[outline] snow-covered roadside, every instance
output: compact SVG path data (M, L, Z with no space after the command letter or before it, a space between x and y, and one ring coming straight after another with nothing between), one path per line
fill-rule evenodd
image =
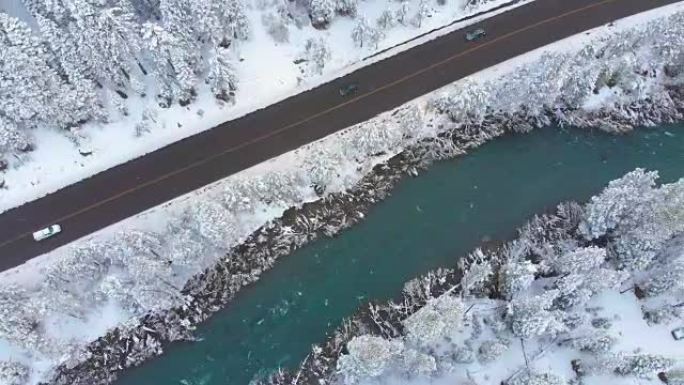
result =
M454 269L442 269L408 282L398 302L366 305L323 345L314 348L299 370L292 373L279 372L265 382L272 385L298 382L348 385L399 384L504 384L508 385L621 384L659 384L661 380L656 376L666 377L669 384L681 384L684 379L684 340L675 340L673 331L684 326L684 190L684 179L661 187L656 185L657 173L638 169L610 183L607 188L584 206L574 203L561 203L555 213L538 216L520 229L518 238L490 251L476 250L458 263Z
M33 132L35 150L17 159L11 160L9 169L0 172L0 181L4 180L5 187L0 189L0 212L33 200L102 171L218 125L312 88L382 59L483 19L533 0L494 0L482 2L477 6L466 6L465 0L455 0L448 7L430 4L426 16L419 26L397 24L383 32L384 36L376 46L368 45L359 49L350 36L357 20L350 18L336 18L326 30L320 31L309 26L290 28L287 42L275 42L262 25L262 18L273 5L268 1L253 1L246 10L253 31L250 39L236 46L238 61L235 66L239 87L234 105L218 102L206 86L199 89L197 99L185 108L176 104L168 108L160 108L154 98L140 98L132 93L125 102L129 116L121 116L115 111L110 112L113 121L107 124L95 123L86 124L69 136L54 130L39 129ZM393 10L406 6L408 16L418 12L418 1L401 3L385 0L359 2L358 14L374 22L386 9ZM306 42L311 38L321 39L331 54L320 73L295 62L304 56ZM508 7L444 28L414 40L416 36L479 13L494 9L510 2ZM146 132L142 135L136 135L136 128L144 119ZM368 59L367 56L394 46L380 55ZM21 15L23 7L16 5L10 9Z
M57 325L75 331L97 326L102 330L130 321L116 335L100 341L95 347L110 346L116 350L120 341L130 342L125 333L140 331L141 317L153 313L150 325L164 329L164 322L178 326L162 333L145 331L145 343L134 347L136 355L123 354L122 367L161 352L161 342L186 337L194 322L203 319L243 285L253 281L281 255L315 237L307 232L333 233L355 221L352 196L337 194L355 186L368 204L381 199L386 190L376 194L377 185L367 181L382 180L388 167L376 168L369 178L361 179L377 164L405 150L405 170L412 173L416 163L460 153L521 124L538 121L540 115L516 113L497 117L485 114L479 125L453 122L434 108L444 96L470 89L479 90L481 97L491 98L502 92L490 87L490 93L483 93L481 85L491 82L516 95L544 84L543 72L533 72L548 55L574 55L585 64L577 67L601 73L606 67L630 73L634 65L643 65L639 60L620 66L615 65L620 52L632 58L634 47L641 47L644 61L661 75L655 77L643 76L650 86L636 98L627 93L617 103L604 106L603 122L624 118L621 107L648 99L652 101L669 95L663 87L676 81L661 74L663 65L671 62L652 41L655 35L663 45L682 37L682 3L618 22L615 27L602 27L592 32L590 42L597 50L616 46L610 57L579 56L565 47L581 48L581 44L567 44L575 39L587 39L586 35L572 38L531 54L533 59L517 59L445 88L437 95L428 95L377 118L270 161L89 237L2 274L3 287L0 291L0 341L5 357L31 367L29 384L51 375L52 368L62 362L65 371L74 365L118 352L85 348L94 336L56 333ZM320 193L342 208L339 224L317 223L317 218L326 216L332 210L323 203L315 213L290 210L285 219L268 224L241 246L232 249L270 219L280 216L287 208L317 199ZM225 297L206 301L200 295L188 297L187 292L202 294L205 286L217 283L224 290L215 295ZM281 247L258 249L270 235L277 236ZM473 111L472 117L480 117L476 103L463 105L464 111ZM631 114L632 124L648 122L636 111ZM631 77L625 82L613 82L612 89L622 89L633 82ZM209 270L207 275L197 275L218 263L224 275ZM559 82L574 77L572 72L557 72ZM563 94L563 88L556 88L545 103ZM288 223L269 233L274 223ZM594 95L589 87L584 98ZM660 115L663 120L677 117ZM451 105L452 116L457 109Z

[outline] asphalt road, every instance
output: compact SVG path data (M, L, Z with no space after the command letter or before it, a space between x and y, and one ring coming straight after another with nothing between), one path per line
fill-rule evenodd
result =
M679 1L675 0L538 0L489 19L469 28L483 27L488 33L487 37L476 42L465 42L463 30L451 33L359 70L346 76L176 143L106 171L0 215L0 270L5 270L90 233L249 167L372 117L468 75L539 47L626 16ZM54 223L62 224L63 233L42 242L33 241L31 232ZM358 93L345 99L338 92L341 85L359 83Z

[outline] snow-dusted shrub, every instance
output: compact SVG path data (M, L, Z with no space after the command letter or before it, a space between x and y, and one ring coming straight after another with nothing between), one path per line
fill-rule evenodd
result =
M671 368L676 363L673 359L658 355L643 354L643 355L626 356L620 357L615 372L621 375L632 375L641 378L651 378L659 372L665 371Z
M563 254L551 262L552 269L559 274L570 274L585 273L600 267L604 262L606 258L606 250L602 248L594 246L590 246L588 247L581 247L569 252Z
M611 328L613 323L610 318L600 317L596 317L598 318L593 318L591 321L591 326L597 329L602 329L607 330Z
M430 300L419 310L408 318L403 322L408 339L420 345L431 345L443 339L455 331L462 326L464 319L464 305L460 298L452 296L449 294L445 294Z
M570 343L574 348L596 354L609 352L616 343L617 342L616 338L604 333L600 333L593 335L580 337L571 340Z
M505 384L507 385L564 385L567 383L563 379L551 373L526 372L518 376L517 376L510 381Z
M14 361L0 361L0 383L7 385L21 385L26 384L29 378L30 372L29 368L22 364L18 362Z
M583 312L573 311L568 312L564 312L562 315L562 322L566 329L570 331L575 330L589 323L589 315Z
M593 295L607 289L617 289L630 276L626 272L616 270L609 268L598 268L581 273L572 273L562 276L555 280L554 285L560 292L559 296L556 300L556 304L565 309L586 303Z
M338 359L337 369L338 373L344 380L346 384L356 384L366 379L378 377L391 367L395 366L397 362L404 350L403 344L398 341L383 339L385 338L364 335L353 339L347 344L348 354L343 355Z
M401 370L411 376L427 376L437 372L437 367L435 358L430 355L426 354L414 349L407 349L403 352L402 359L402 365Z
M508 305L507 318L514 335L523 338L528 338L546 335L554 335L566 329L562 321L562 312L556 310L552 310L552 304L559 292L551 290L535 296L522 295L511 300Z
M509 349L510 345L510 341L505 339L500 338L498 339L490 340L486 340L481 343L478 349L478 360L482 363L487 363L493 361L497 359L505 352Z
M464 270L463 268L463 275L461 281L461 289L463 294L482 293L491 283L494 273L492 265L490 261L484 260L484 255L479 248L473 253L472 253L470 258L464 258L472 260Z
M291 172L267 172L251 178L237 178L225 186L218 199L227 210L235 214L254 213L259 206L268 204L281 205L287 205L302 201L304 197L304 187L311 183L307 178L314 179L309 175L305 175L299 170ZM325 157L329 153L315 154L315 157ZM317 179L312 182L319 182Z
M169 260L173 262L172 269L181 269L199 262L207 258L210 254L212 248L197 231L184 227L182 222L178 223L171 223L168 227L168 233L172 235L168 241L164 246L162 254L167 255Z
M471 363L475 361L476 357L476 353L473 348L469 343L464 345L455 347L452 353L451 359L456 363Z
M136 123L134 128L134 132L135 136L139 137L150 132L153 124L157 122L158 115L155 109L145 108L142 113L140 122Z
M510 261L501 266L498 272L498 282L499 292L506 298L512 298L517 294L526 291L534 280L535 274L537 270L536 266L529 261Z
M655 308L651 307L645 307L641 309L644 315L644 318L649 325L661 324L668 323L676 319L684 319L684 310L681 306L666 304Z
M222 205L214 201L199 201L186 215L192 216L192 220L188 222L200 235L212 244L219 246L228 244L227 242L235 229L232 214Z
M431 106L441 113L446 113L453 122L462 122L467 121L475 124L482 123L488 111L486 107L490 94L490 90L485 86L480 85L470 78L466 78L453 85L449 92L431 100Z

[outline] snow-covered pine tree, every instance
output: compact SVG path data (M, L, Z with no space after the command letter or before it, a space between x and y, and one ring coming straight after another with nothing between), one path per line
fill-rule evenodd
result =
M230 52L227 48L216 47L212 55L209 60L209 70L206 81L209 85L212 93L218 100L229 101L234 97L234 92L237 88L237 77L234 69L231 63Z
M149 39L146 46L157 51L152 53L160 74L159 78L167 77L172 73L172 82L166 82L173 84L174 95L183 106L190 103L196 95L197 74L201 73L201 50L202 30L196 27L199 23L196 5L193 0L160 0L161 25L152 29L146 27L142 38ZM160 32L155 36L149 31Z
M84 58L79 55L78 48L68 34L64 32L54 20L46 17L42 14L34 11L33 16L35 18L40 30L52 52L56 55L55 59L59 66L60 75L68 78L69 83L83 95L93 104L97 97L95 93L94 75L91 67L84 62ZM32 0L35 1L43 1L41 0Z
M684 180L656 188L657 172L647 172L642 169L637 169L612 182L602 193L592 198L586 209L586 218L579 228L587 239L605 237L613 244L614 255L621 266L631 270L644 270L650 266L658 250L676 234L684 230Z
M395 13L395 17L396 21L402 25L407 25L408 20L407 17L410 8L409 6L409 2L406 0L402 0L399 7L396 11Z
M604 262L606 258L606 250L595 246L590 246L588 247L581 247L561 255L550 261L551 267L557 274L584 273L588 272L601 266Z
M431 12L431 9L428 2L425 0L420 0L416 13L411 20L411 24L416 28L420 28L425 18L430 16Z
M355 17L357 13L357 6L358 8L357 0L335 0L335 11L341 15Z
M228 47L234 39L242 40L247 39L250 33L250 28L248 20L244 11L243 5L240 0L210 0L202 1L192 0L192 11L197 22L196 28L202 42L210 42L212 46Z
M561 312L552 309L553 302L559 293L556 291L552 290L536 296L520 295L509 302L506 316L512 331L515 336L522 338L527 338L536 337L544 335L553 335L566 329L561 320Z
M138 70L136 63L141 50L140 27L135 18L134 9L128 0L113 0L105 3L88 0L65 0L70 13L70 21L65 28L76 47L82 61L91 67L91 72L97 81L103 86L110 85L115 88L122 90L129 88L130 77L137 76Z
M384 31L392 28L395 24L395 17L390 9L385 9L381 14L376 21L376 23L379 29Z
M379 30L371 26L364 17L360 17L357 22L356 26L352 29L351 36L355 43L360 47L367 47L376 48L383 35Z
M91 117L92 107L83 104L87 100L66 82L50 64L55 62L54 58L37 36L31 33L30 27L24 23L3 13L0 13L0 81L3 85L0 89L0 114L8 121L12 121L19 130L44 124L50 127L65 128L77 122Z
M463 324L465 308L461 299L448 294L444 294L439 297L430 299L424 306L405 320L403 322L408 340L420 346L430 346L438 343Z
M510 261L501 266L498 272L498 289L502 296L508 299L512 298L517 294L526 290L527 290L534 280L535 274L537 271L537 267L528 261Z
M154 64L154 74L157 90L157 96L160 106L169 107L173 101L180 97L189 102L193 95L196 81L193 71L186 59L183 48L184 43L177 35L168 31L159 23L148 22L142 25L142 38L144 46L149 50L149 55ZM178 74L187 74L181 78Z
M328 60L330 60L331 55L330 50L323 39L319 38L318 39L310 38L305 42L305 50L302 56L305 61L303 65L303 72L304 76L311 76L315 74L321 74L324 67Z

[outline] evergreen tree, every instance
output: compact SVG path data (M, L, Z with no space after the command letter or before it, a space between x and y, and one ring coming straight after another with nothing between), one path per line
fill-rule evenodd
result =
M360 47L364 47L364 46L377 48L379 42L383 35L379 30L375 28L368 24L367 20L363 17L360 17L355 27L352 29L351 36L355 43Z
M216 98L222 100L227 101L231 100L234 92L237 88L237 78L233 67L230 60L230 54L229 49L217 47L209 61L209 72L207 78L207 82L210 86L211 91Z
M536 337L549 334L553 335L566 329L561 320L561 312L552 309L553 302L559 293L556 291L547 291L540 295L534 296L530 296L522 295L513 299L508 305L507 317L512 331L515 336L523 338L527 338Z
M122 89L128 88L130 77L137 74L137 66L132 66L137 60L141 50L140 26L135 20L133 6L126 0L117 0L113 2L103 3L90 0L68 0L68 6L72 20L67 26L66 30L76 47L77 51L83 62L87 63L95 79L102 85L110 84L114 87Z
M43 43L34 35L26 24L1 12L0 14L0 85L0 114L6 122L5 126L19 130L38 126L42 124L52 127L64 128L90 117L93 108L83 103L88 101L66 82L50 64L54 62L54 58Z

